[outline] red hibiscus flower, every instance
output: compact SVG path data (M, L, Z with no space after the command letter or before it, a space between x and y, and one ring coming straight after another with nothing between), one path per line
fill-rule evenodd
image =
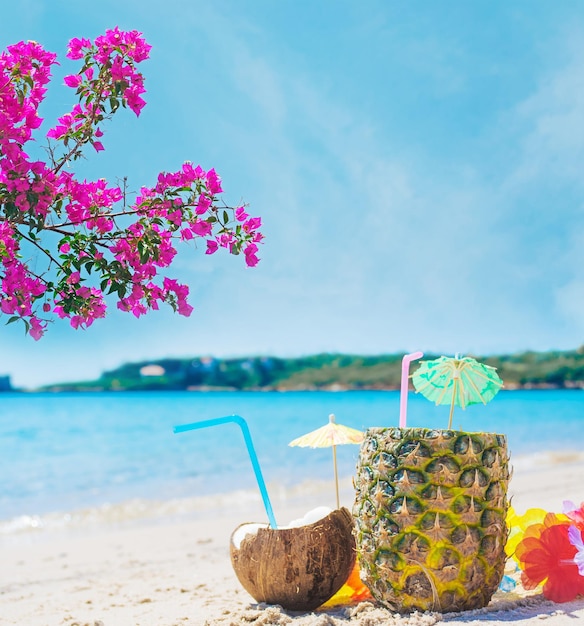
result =
M580 595L584 595L584 576L580 575L575 559L577 548L570 541L569 535L570 521L566 521L559 518L553 513L549 513L541 524L532 525L526 531L524 539L518 545L515 553L522 570L522 584L527 589L533 589L543 582L543 595L548 599L558 603L571 601Z

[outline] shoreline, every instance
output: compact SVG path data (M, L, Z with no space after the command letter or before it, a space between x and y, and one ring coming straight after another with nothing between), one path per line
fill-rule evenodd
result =
M183 519L163 517L155 520L129 520L57 529L46 528L40 531L0 536L4 564L0 572L0 594L2 609L2 624L9 626L97 626L179 626L289 625L294 626L430 626L439 621L502 626L516 620L527 626L538 626L543 618L550 626L567 626L576 618L584 618L584 597L568 604L554 604L545 600L539 593L531 594L497 592L489 607L476 611L445 615L430 613L399 616L369 602L298 614L256 604L237 582L229 558L229 537L240 523L266 520L260 500L235 507L227 498L219 507L188 511ZM562 457L529 455L525 461L516 463L510 486L511 503L518 512L539 506L551 512L561 512L563 500L584 501L584 455ZM278 524L284 524L323 502L323 491L317 485L312 494L306 489L291 493L274 494L273 504ZM343 480L340 503L350 509L352 502L352 488ZM322 481L326 488L326 504L330 505L333 496L329 481Z
M171 392L184 393L293 393L316 392L339 393L362 392L400 392L400 385L368 386L354 386L337 383L323 386L311 385L301 385L293 387L282 387L274 386L242 388L222 386L173 386L152 388L148 387L110 388L97 385L88 385L70 386L65 383L58 385L52 385L45 387L33 388L23 387L0 390L0 394L64 394L90 393L103 394L110 393L114 394L125 393L167 393ZM584 391L584 381L564 381L564 384L552 383L507 383L498 393L520 391Z
M259 490L255 487L250 489L168 499L156 498L129 498L114 502L104 502L82 508L68 510L60 509L36 513L26 512L0 520L0 545L14 537L35 536L53 532L65 533L69 531L79 533L104 527L113 529L135 526L157 525L188 520L203 521L215 515L221 516L227 511L243 515L255 515L256 519L243 521L262 521L266 516ZM546 480L549 469L561 467L575 480L566 480L565 491L579 488L577 476L584 476L584 451L572 449L529 453L510 457L515 480L521 482L515 499L526 508L535 508L539 507L528 483L532 481L552 489L553 480ZM306 480L290 485L267 482L271 503L275 512L306 509L296 517L301 517L307 509L325 504L333 506L333 484L329 478L320 480ZM344 507L351 508L353 493L352 485L353 475L338 478ZM564 499L572 499L568 493Z

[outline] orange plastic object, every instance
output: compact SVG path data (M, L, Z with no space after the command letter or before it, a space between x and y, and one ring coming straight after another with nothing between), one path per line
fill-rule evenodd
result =
M323 606L328 607L346 604L354 604L363 601L373 599L367 586L360 580L359 567L356 561L354 568L346 582L336 594L326 602Z

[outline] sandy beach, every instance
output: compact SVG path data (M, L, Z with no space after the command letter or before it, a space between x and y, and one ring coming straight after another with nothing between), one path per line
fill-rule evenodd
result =
M457 614L428 614L396 615L370 602L319 610L306 614L287 612L278 607L258 605L240 585L232 569L229 554L229 536L241 522L267 520L259 501L243 509L223 507L198 512L189 519L158 519L109 522L8 534L0 537L2 564L0 568L0 624L24 626L204 626L271 625L316 626L359 625L429 625L441 621L460 623L502 625L515 620L526 626L544 623L555 626L573 624L576 618L584 619L584 598L565 604L553 604L537 593L497 592L487 609ZM584 501L584 454L566 453L518 458L514 463L514 472L510 489L513 505L519 513L535 506L560 513L563 500ZM279 519L286 522L302 515L312 507L322 503L323 494L317 488L312 495L288 493L276 494L273 505ZM352 507L352 491L348 478L343 481L342 506Z

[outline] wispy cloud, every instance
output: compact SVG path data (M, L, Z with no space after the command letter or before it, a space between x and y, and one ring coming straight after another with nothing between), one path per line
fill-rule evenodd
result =
M562 43L565 47L565 63L560 66L544 70L533 94L516 107L514 123L522 132L518 142L520 149L519 163L507 181L508 185L520 187L535 182L546 186L561 185L567 182L582 186L584 182L582 175L582 165L584 161L584 68L581 62L584 51L581 32L573 33Z
M246 147L247 170L253 172L254 201L264 208L268 233L262 270L235 285L229 273L219 277L215 294L234 288L242 300L250 284L259 296L249 313L258 315L256 345L278 344L278 337L270 337L264 320L272 314L280 320L273 330L289 323L307 339L301 346L330 347L344 327L338 346L360 346L365 350L402 345L487 349L511 345L517 347L567 341L563 332L550 332L540 339L536 333L551 311L544 304L558 285L556 271L567 271L559 259L548 259L546 268L539 264L538 245L548 250L565 245L557 226L548 232L549 242L529 238L530 224L520 224L525 220L539 221L538 212L548 215L540 202L521 202L532 193L533 182L552 167L563 175L552 176L557 185L576 160L583 145L565 130L579 122L578 96L566 102L566 97L578 91L579 79L576 49L568 66L550 68L535 92L501 117L507 126L490 129L500 137L493 158L507 159L497 179L485 179L478 160L445 162L432 145L406 145L383 132L383 120L364 116L350 101L336 99L329 85L320 84L313 73L287 68L285 81L279 69L280 60L230 31L223 31L236 52L237 62L227 67L243 98L252 102L257 116L266 121L260 126L230 128L231 140ZM505 133L511 132L519 150L507 151ZM299 346L296 341L279 344L289 350ZM562 215L574 210L565 206Z

